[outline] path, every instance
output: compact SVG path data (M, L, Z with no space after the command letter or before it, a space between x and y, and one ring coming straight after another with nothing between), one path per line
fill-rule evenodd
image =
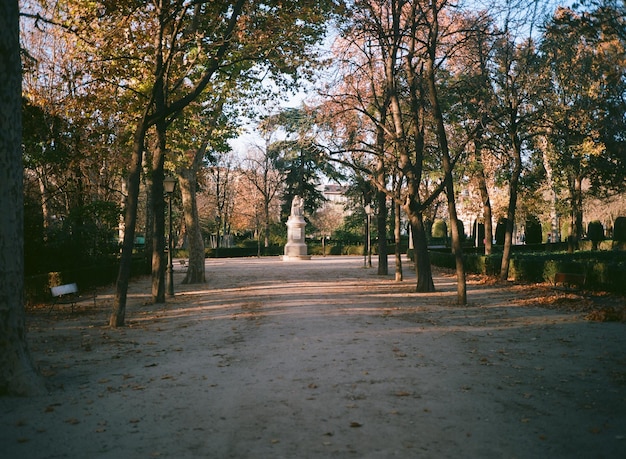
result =
M414 294L414 276L400 284L363 267L362 257L332 257L287 263L274 259L207 260L208 284L201 286L179 286L183 274L177 273L176 298L167 305L148 305L148 280L133 283L127 313L128 327L115 330L105 326L111 299L110 292L99 293L97 310L84 310L72 316L66 311L55 312L51 319L34 312L29 337L34 357L50 383L50 395L31 399L0 399L0 457L141 458L157 457L188 458L335 458L442 457L521 458L620 457L626 447L626 325L618 323L590 323L577 314L532 307L532 290L470 284L467 307L455 306L453 278L437 276L437 294Z

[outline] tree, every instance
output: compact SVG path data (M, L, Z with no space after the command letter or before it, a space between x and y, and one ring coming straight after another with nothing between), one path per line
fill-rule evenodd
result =
M487 179L492 176L493 168L490 163L489 146L489 118L494 108L494 99L492 95L490 80L490 67L493 57L494 42L497 35L492 18L481 14L475 21L474 26L468 35L466 46L467 50L454 60L466 70L455 75L457 79L455 84L464 95L462 101L465 123L468 129L474 130L469 147L467 173L471 178L472 184L478 188L482 206L482 215L484 223L484 240L485 254L489 255L492 251L493 229L492 207ZM483 241L478 241L477 245L481 245Z
M462 250L462 235L459 230L459 222L456 209L453 175L453 169L454 165L450 150L447 131L437 82L436 68L439 64L441 42L440 31L442 16L442 11L445 1L439 7L435 1L431 3L430 17L433 19L430 28L429 40L427 44L427 57L425 61L425 74L428 90L428 97L436 126L436 136L441 153L449 216L451 225L452 243L452 250L455 256L455 260L457 280L457 304L465 305L467 301L465 271Z
M594 17L603 15L599 12L578 14L568 8L559 8L548 23L541 48L551 85L550 95L546 102L550 112L549 149L553 154L548 158L548 168L559 173L555 179L567 189L570 212L570 250L574 249L576 243L583 233L583 203L586 196L591 194L604 197L624 189L625 185L623 178L626 173L626 159L623 134L626 123L623 115L626 105L623 95L626 90L623 74L626 67L625 51L626 41L607 23L600 21L594 22ZM586 192L584 181L590 182L590 188Z
M187 111L174 121L170 130L171 157L168 166L174 169L179 181L183 212L185 235L189 257L187 270L182 284L204 283L206 279L205 268L205 250L197 199L197 194L200 190L199 179L210 163L215 163L218 158L230 151L227 141L234 136L235 127L228 117L224 115L226 101L229 97L228 87L212 85L207 93L202 95L202 100L191 104Z
M353 111L355 121L341 128L346 144L343 148L352 150L360 161L368 167L376 189L401 203L411 225L417 275L417 290L425 292L434 290L429 259L424 214L437 203L440 195L446 190L449 215L456 220L454 189L454 167L464 151L467 140L464 135L450 143L447 130L453 128L455 133L462 132L451 123L456 119L450 108L459 97L449 85L449 63L466 41L466 31L474 19L465 20L452 4L445 1L429 2L411 2L391 0L383 2L357 1L336 48L344 56L342 80L333 96L333 103L340 108L332 113ZM458 260L458 302L465 303L465 284L459 235L455 231L455 243ZM397 171L401 179L395 182L404 184L403 193L387 189L387 177ZM360 135L364 125L368 131Z
M76 38L46 19L45 10L38 10L38 2L23 2L22 28L20 36L23 49L23 135L25 178L26 220L32 222L40 219L42 225L36 230L31 224L25 243L25 268L28 273L37 273L70 268L75 269L98 263L116 253L115 232L119 215L119 173L121 169L118 154L120 150L114 141L116 134L109 109L110 104L98 103L94 94L90 94L79 82L85 69L75 57ZM58 257L50 254L65 252L67 257ZM97 96L105 98L104 90Z
M74 5L77 9L84 8L77 17L76 28L98 23L99 31L107 32L106 43L101 41L95 49L99 66L93 75L107 81L114 75L118 76L117 87L122 88L133 85L127 94L139 97L133 102L140 115L136 117L132 143L132 153L128 170L128 193L124 223L125 230L114 306L109 323L113 328L124 324L127 292L137 215L142 164L148 131L156 126L159 137L159 147L153 160L153 196L160 197L154 203L161 204L165 130L190 103L197 99L215 77L227 75L231 69L238 75L243 64L250 75L275 68L274 77L287 73L295 75L309 59L310 44L322 35L327 13L336 5L331 1L287 2L268 1L263 3L240 0L233 2L187 2L180 0L170 2L158 1L107 9L89 9L87 5ZM160 278L164 265L160 257L160 267L154 267ZM154 248L162 254L161 241ZM156 229L160 232L164 225L158 224ZM139 68L140 63L147 63L145 67ZM139 39L144 46L136 46ZM104 39L102 34L93 37ZM164 240L157 234L157 241Z
M272 220L272 205L282 190L284 177L282 172L278 168L276 164L277 159L272 153L270 147L270 140L267 136L264 146L258 146L248 150L248 154L244 161L243 174L249 182L260 193L261 202L264 242L263 246L267 249L270 244L270 231Z
M327 203L327 204L313 214L310 219L315 231L320 235L322 243L322 254L326 256L325 241L332 236L333 233L340 228L344 221L342 209L337 208L336 205Z
M496 108L490 115L491 133L496 139L494 145L499 155L505 159L502 169L502 175L508 183L509 200L506 210L506 217L500 220L506 224L504 228L504 245L499 277L503 282L508 279L510 260L512 255L513 235L520 182L524 169L524 160L529 150L529 143L538 133L542 112L536 103L545 89L545 82L541 77L538 54L532 36L532 32L537 15L538 2L534 2L526 6L508 9L501 37L497 41L494 59L495 69L492 76L493 96ZM523 40L518 37L518 33L528 33Z
M216 236L216 247L219 249L230 234L232 220L235 203L237 199L237 188L236 183L239 178L237 172L238 168L235 164L236 158L231 154L219 156L213 165L207 168L207 191L214 205L215 212L213 229Z
M283 139L276 140L267 146L270 155L274 158L274 163L283 176L283 202L281 214L281 219L285 220L289 215L292 201L295 196L300 196L304 201L304 208L307 214L312 214L323 204L324 198L319 188L322 176L333 178L337 176L332 164L327 162L323 152L316 143L315 136L315 115L304 105L302 108L289 108L275 115L267 117L262 123L261 129L268 134L274 131L282 130L285 135Z
M417 29L413 6L407 2L393 0L384 2L357 1L343 26L334 48L340 72L334 92L327 91L328 101L326 111L329 115L331 125L335 119L335 129L330 138L335 140L328 148L335 151L334 157L341 156L344 151L350 154L343 162L362 174L367 174L372 185L380 192L402 204L411 225L414 242L417 277L416 291L426 292L434 290L422 214L432 201L422 202L420 195L424 156L425 94L421 81L413 72L419 56L414 37ZM387 167L391 163L399 173L398 185L403 183L407 186L403 193L399 193L400 188L388 191L386 181ZM401 50L406 47L407 51L404 60ZM376 201L381 202L381 193ZM440 187L437 194L444 188Z
M3 175L0 184L0 394L31 395L44 393L44 385L33 364L27 344L24 307L23 208L23 176L21 146L22 133L21 110L22 103L21 92L21 66L19 36L19 10L17 1L3 1L0 5L0 73L3 83L0 88L0 103L3 108L3 115L0 122L0 169Z

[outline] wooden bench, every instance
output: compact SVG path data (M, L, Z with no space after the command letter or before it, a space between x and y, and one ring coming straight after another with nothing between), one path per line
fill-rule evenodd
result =
M555 288L559 288L559 284L561 286L560 288L567 290L573 290L573 287L577 287L578 290L584 287L586 281L586 277L584 274L574 273L566 273L560 272L555 274L554 279L554 284Z
M81 297L79 293L78 287L76 283L65 284L51 287L51 293L53 300L48 312L49 314L55 305L66 304L70 304L71 306L72 314L74 311L74 307L77 302L81 300ZM93 298L95 306L95 300L96 296L94 291Z

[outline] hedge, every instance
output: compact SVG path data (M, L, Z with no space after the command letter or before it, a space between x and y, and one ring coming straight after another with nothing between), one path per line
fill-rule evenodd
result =
M557 253L514 254L510 262L509 277L515 281L527 283L553 282L554 276L557 272L567 272L582 273L586 275L586 289L610 291L618 293L626 293L626 263L624 252L612 251L610 252L577 252L573 254ZM495 254L487 256L476 254L464 254L465 267L467 272L489 275L499 275L501 260L501 254ZM429 251L432 265L453 269L455 268L455 258L450 252Z

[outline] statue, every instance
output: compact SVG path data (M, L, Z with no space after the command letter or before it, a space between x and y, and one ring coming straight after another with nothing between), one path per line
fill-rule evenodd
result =
M307 254L307 247L305 239L305 232L306 222L303 216L304 199L296 194L293 199L291 205L291 214L288 219L287 223L287 243L285 247L284 255L282 259L285 261L298 260L310 260L311 256Z
M291 210L291 215L294 216L302 216L303 214L303 207L304 203L302 198L300 196L296 195L295 195L292 201Z

